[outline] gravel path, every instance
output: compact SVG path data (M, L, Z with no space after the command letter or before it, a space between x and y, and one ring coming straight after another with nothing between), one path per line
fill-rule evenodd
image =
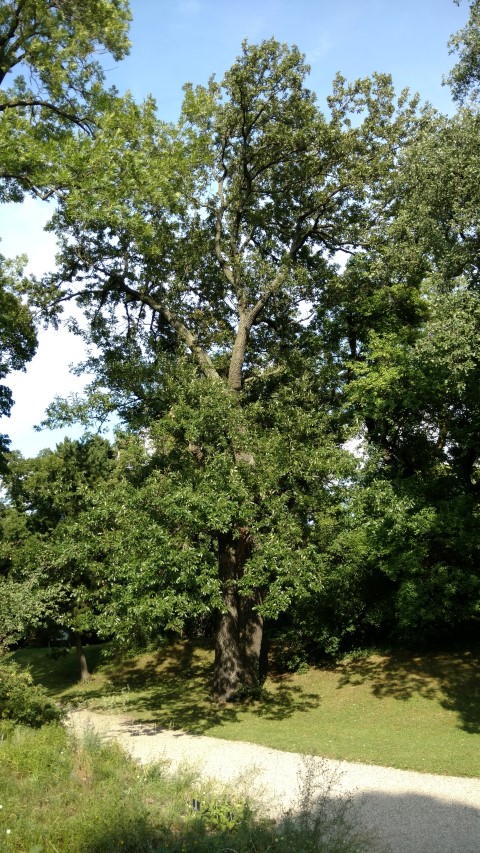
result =
M263 801L271 816L279 816L288 808L294 808L300 799L299 776L307 767L315 771L315 777L332 781L331 796L350 796L358 807L361 820L376 836L384 847L394 853L480 853L480 779L441 776L318 758L305 758L298 754L279 751L244 742L235 742L161 729L147 724L140 724L120 715L105 715L83 710L70 713L69 723L78 734L91 727L102 736L115 739L140 763L167 760L172 770L186 764L191 765L206 777L223 782L233 782L239 789Z

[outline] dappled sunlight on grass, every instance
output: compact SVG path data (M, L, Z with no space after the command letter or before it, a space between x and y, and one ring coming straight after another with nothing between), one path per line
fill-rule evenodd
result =
M480 715L479 665L473 652L411 656L404 654L352 658L325 668L311 668L303 674L271 675L257 699L221 705L211 699L213 651L209 642L179 642L136 656L117 660L99 647L87 647L86 652L94 676L87 684L79 683L74 651L65 658L53 661L47 650L24 650L15 654L20 663L32 665L32 673L62 704L122 715L137 723L151 724L153 730L180 730L234 740L244 740L274 748L362 762L455 775L480 776Z
M444 708L457 714L459 727L472 734L480 734L480 662L477 655L468 650L462 653L413 655L399 654L384 656L375 656L346 661L340 668L339 690L347 685L367 686L377 699L388 698L407 701L417 696L437 702Z
M212 728L239 721L242 712L272 720L284 720L296 713L309 711L320 702L319 695L305 693L299 685L294 684L292 676L278 679L262 691L260 699L221 705L211 699L210 692L213 670L213 653L208 646L179 643L157 652L141 656L134 661L125 660L122 664L108 663L102 668L102 682L95 691L94 681L68 691L68 697L74 702L88 698L89 707L99 710L120 707L126 713L138 714L140 719L154 721L159 727L183 729L196 734L207 734Z
M269 681L259 699L222 705L211 699L210 690L213 674L213 650L206 644L184 642L170 645L157 651L121 660L109 659L99 646L86 647L86 654L94 676L86 683L79 682L74 652L56 659L46 650L25 650L15 655L20 662L31 665L35 678L63 703L75 706L87 704L92 710L105 711L120 710L124 713L137 714L139 719L152 721L161 727L184 729L197 734L208 733L209 729L237 721L242 711L270 720L283 720L296 713L309 711L320 703L319 694L305 692L292 675L283 676Z

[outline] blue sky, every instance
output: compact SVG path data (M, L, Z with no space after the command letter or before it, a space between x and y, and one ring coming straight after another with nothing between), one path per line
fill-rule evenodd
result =
M320 106L330 91L332 80L338 70L349 80L369 75L376 71L391 73L397 90L406 86L443 112L453 112L448 88L442 85L442 75L448 72L454 60L449 56L447 44L450 35L464 24L468 16L468 2L458 6L449 0L284 0L132 0L131 56L119 64L106 60L107 81L123 92L128 88L139 101L151 93L155 96L160 117L172 121L178 117L184 82L205 83L213 72L219 79L238 54L244 37L253 43L272 36L281 41L297 45L306 55L311 67L310 86L317 94ZM82 387L82 381L69 375L68 365L82 358L81 342L64 332L41 332L38 354L25 372L12 374L7 380L16 402L10 419L1 419L0 431L11 435L12 447L27 455L34 455L45 446L54 447L64 434L60 431L35 433L32 426L41 420L45 408L56 392L63 396ZM38 274L51 269L54 262L55 244L52 236L42 231L49 214L49 207L29 200L25 205L7 205L0 209L1 252L9 257L25 251L29 256L29 270Z
M122 89L129 88L139 100L151 91L156 96L160 114L167 119L177 118L184 82L204 83L213 72L219 78L238 55L242 38L255 42L273 36L279 40L296 45L305 53L312 68L310 84L322 101L329 92L331 81L338 70L350 80L378 71L391 73L398 88L409 86L443 110L448 110L451 105L448 89L441 85L442 74L452 65L447 46L448 37L467 19L468 5L465 1L459 8L450 0L157 0L133 0L132 50L129 58L109 73L108 78Z

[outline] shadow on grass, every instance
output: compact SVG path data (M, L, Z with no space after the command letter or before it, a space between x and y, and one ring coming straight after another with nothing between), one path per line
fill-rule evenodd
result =
M183 819L166 822L161 826L146 815L129 822L120 817L120 822L93 832L82 847L82 853L107 853L114 850L126 850L138 853L168 853L191 853L271 853L274 849L278 853L303 853L310 851L321 853L387 853L390 848L379 841L378 834L367 827L361 820L360 809L349 795L336 796L328 779L321 776L306 783L307 787L296 806L278 808L276 817L268 817L246 803L231 806L226 798L221 812L207 807L203 814L199 803L199 814L194 818L184 812ZM230 822L229 828L225 824L225 815ZM230 806L235 812L227 812Z
M102 659L102 647L87 647L86 652L89 664L95 677L85 685L78 682L77 662L73 653L62 659L53 662L47 650L29 650L30 654L22 656L22 663L30 663L35 680L47 687L51 695L73 706L85 704L92 710L123 712L131 716L146 718L160 728L181 729L196 734L204 734L214 727L239 721L242 711L270 720L286 720L299 710L306 712L318 706L321 700L317 694L310 694L294 683L291 676L276 677L271 689L263 689L258 699L221 705L210 698L210 690L213 679L213 656L207 644L184 642L167 646L156 652L131 659L125 658L120 661Z
M282 678L275 690L263 690L259 700L220 704L211 699L210 690L213 679L213 663L206 650L187 642L173 646L159 652L143 668L125 663L120 671L110 673L109 678L115 689L125 691L129 714L137 711L148 712L150 718L159 726L180 729L196 734L203 734L212 728L227 723L239 722L241 712L248 709L249 713L272 720L285 720L298 711L307 711L317 706L320 700L316 694L306 694L297 686ZM137 698L133 695L130 702L128 695L129 689L134 693L138 690L145 691Z
M44 686L51 695L56 696L61 692L70 688L79 682L80 672L78 657L74 648L64 649L51 649L46 648L32 648L22 649L12 654L12 658L24 667L29 667L34 681ZM109 644L85 646L85 651L90 672L95 673L105 662L105 654Z
M379 698L388 697L406 701L416 694L428 699L437 700L442 707L458 714L460 728L469 733L480 734L480 663L478 654L472 652L444 653L413 656L409 654L396 654L385 657L372 657L356 660L350 660L340 666L340 680L338 686L370 684L373 695Z
M168 826L162 828L152 827L147 819L138 818L135 822L129 822L125 825L117 825L103 831L95 830L85 838L81 853L107 853L121 851L128 853L177 853L195 851L199 853L224 853L224 851L235 851L235 853L245 853L252 851L266 851L271 849L273 838L272 830L254 820L244 821L243 825L233 832L212 831L208 832L201 826L179 827L176 831Z

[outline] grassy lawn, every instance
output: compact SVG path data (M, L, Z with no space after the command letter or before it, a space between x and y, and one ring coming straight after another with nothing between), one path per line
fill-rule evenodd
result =
M378 656L347 660L328 669L312 668L305 673L270 677L266 682L263 701L219 707L209 699L213 654L205 644L179 643L119 663L104 657L101 647L87 647L87 655L94 674L90 682L83 685L77 682L77 666L73 650L65 657L54 660L48 650L34 649L18 651L14 657L21 664L30 665L35 679L47 687L52 696L66 704L87 706L93 710L127 714L135 719L155 722L161 728L183 729L194 733L234 740L244 740L283 750L322 755L328 757L450 775L480 776L480 664L474 652Z

